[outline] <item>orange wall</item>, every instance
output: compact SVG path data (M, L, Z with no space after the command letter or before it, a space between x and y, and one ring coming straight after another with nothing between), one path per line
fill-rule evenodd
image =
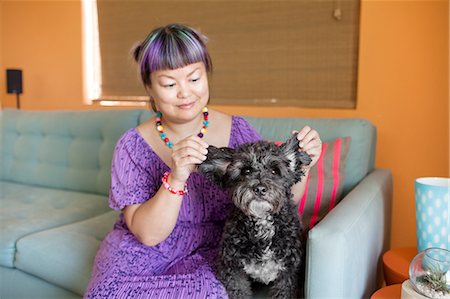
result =
M82 37L81 6L80 0L74 1L0 1L3 13L0 18L2 31L2 42L3 66L1 72L1 97L3 107L15 107L16 95L7 95L4 86L5 68L23 68L24 93L20 98L23 109L83 109L82 98L82 54L81 41Z
M362 0L358 92L357 108L353 110L343 109L308 109L288 107L271 108L257 107L215 106L221 110L235 114L263 116L346 117L367 118L378 127L377 167L392 169L394 177L394 192L391 247L415 245L414 179L423 176L449 176L449 58L448 1L384 1ZM20 67L24 69L24 94L21 99L23 108L33 110L78 109L90 109L82 103L81 5L79 1L7 1L2 3L0 28L1 32L0 63L3 62L0 79L0 86L4 86L4 68ZM15 99L1 88L0 95L3 107L13 107Z

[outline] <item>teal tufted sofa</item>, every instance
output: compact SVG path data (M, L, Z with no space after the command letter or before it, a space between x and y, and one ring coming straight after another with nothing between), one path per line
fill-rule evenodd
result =
M123 132L136 126L150 116L150 112L141 110L31 112L33 111L1 110L0 150L1 154L0 181L0 298L81 298L88 283L93 259L100 242L118 217L118 213L109 209L107 197L109 186L111 158L115 143ZM309 232L307 254L305 294L307 298L367 298L379 286L380 256L388 246L392 189L392 177L389 170L375 169L376 129L368 121L360 119L340 119L268 118L246 117L265 138L271 140L284 140L292 130L308 124L317 129L325 141L344 136L352 136L352 141L346 166L346 177L344 187L344 199L317 225Z

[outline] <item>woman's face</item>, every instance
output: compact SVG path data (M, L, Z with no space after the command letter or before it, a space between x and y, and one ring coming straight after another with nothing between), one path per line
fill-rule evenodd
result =
M209 90L207 74L205 66L203 62L198 62L184 67L173 70L162 70L151 73L152 86L148 89L155 102L157 109L163 114L165 118L174 122L181 122L191 120L200 114L202 108L207 104L209 97Z

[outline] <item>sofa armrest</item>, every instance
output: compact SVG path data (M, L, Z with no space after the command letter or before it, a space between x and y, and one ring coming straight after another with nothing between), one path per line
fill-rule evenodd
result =
M368 298L376 289L380 281L381 267L380 257L389 245L392 192L392 175L389 170L381 169L376 169L363 179L322 221L309 231L307 246L305 294L306 298Z

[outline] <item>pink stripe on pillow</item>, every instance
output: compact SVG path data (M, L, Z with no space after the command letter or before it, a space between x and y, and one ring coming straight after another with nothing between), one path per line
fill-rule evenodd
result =
M307 180L306 180L304 192L302 197L300 203L298 210L299 213L302 214L303 214L307 198L308 193L308 189L310 178L310 173L308 173Z
M316 223L319 215L320 208L320 204L322 197L324 182L324 168L323 157L329 144L325 143L324 143L322 147L322 151L321 156L318 161L316 165L318 178L315 202L314 207L313 213L310 220L310 228L312 229Z
M335 144L333 158L332 172L333 178L333 186L331 195L331 199L329 207L329 211L333 209L335 204L340 177L339 176L339 172L340 152L341 148L342 140L341 138L337 138Z
M313 227L325 217L329 211L335 207L341 201L345 177L345 171L346 159L349 151L351 139L350 137L344 137L324 142L321 155L316 165L310 171L305 187L306 199L304 194L299 203L298 211L301 215L304 225L309 229ZM326 152L324 149L326 146Z

